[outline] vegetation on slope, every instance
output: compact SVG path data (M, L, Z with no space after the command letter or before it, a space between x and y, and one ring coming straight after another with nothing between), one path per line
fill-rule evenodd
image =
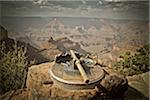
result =
M27 48L22 46L22 47L17 46L17 42L13 45L12 49L7 52L6 51L6 47L4 42L0 44L0 73L1 73L0 76L0 93L3 93L7 91L16 89L20 88L24 86L24 80L26 69L25 69L28 63L27 60L26 54Z
M131 54L131 52L126 52L124 55L120 56L121 60L117 62L116 61L113 65L113 68L118 71L122 74L126 76L129 76L142 73L149 71L149 45L144 45L144 46L137 50L138 51L134 54Z

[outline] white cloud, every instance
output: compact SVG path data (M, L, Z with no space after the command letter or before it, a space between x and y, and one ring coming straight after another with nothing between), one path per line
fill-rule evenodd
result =
M36 4L41 5L45 5L47 2L47 0L33 0L33 3Z

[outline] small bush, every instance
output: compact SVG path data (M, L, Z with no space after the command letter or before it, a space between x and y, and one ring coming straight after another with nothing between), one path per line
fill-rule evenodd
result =
M138 50L137 51L133 56L130 52L127 52L123 55L119 57L123 59L119 61L114 64L113 63L113 68L118 71L122 74L126 76L127 76L143 73L149 71L149 45L145 45Z
M6 51L6 47L4 41L1 45L0 43L0 52L1 56L0 61L0 93L3 93L10 90L21 88L22 84L23 84L24 72L27 65L28 64L26 55L27 48L22 46L22 47L17 46L17 45L16 41L15 44L13 46L12 50L7 51L9 52L4 52Z

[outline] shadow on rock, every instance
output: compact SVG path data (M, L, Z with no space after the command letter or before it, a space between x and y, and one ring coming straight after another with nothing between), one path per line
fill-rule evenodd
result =
M124 100L134 100L132 99L136 100L134 99L139 100L149 100L149 98L144 96L142 93L133 88L129 86L128 85L128 90L126 91L124 96Z
M37 52L40 51L36 48L27 43L22 42L20 41L16 41L17 43L17 46L21 47L22 46L27 47L27 54L26 52L27 59L28 61L32 61L35 60L35 64L38 64L49 61L49 59L47 59L44 57L42 57L44 56ZM10 38L6 38L8 39L1 40L0 43L4 42L6 47L5 50L6 53L14 48L13 47L13 46L15 43L15 40L14 40Z

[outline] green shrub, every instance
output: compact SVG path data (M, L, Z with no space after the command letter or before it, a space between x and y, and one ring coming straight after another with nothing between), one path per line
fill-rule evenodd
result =
M4 41L1 45L0 43L0 52L1 56L0 61L0 93L3 93L10 90L21 88L22 85L24 80L23 81L25 69L28 63L27 60L26 54L27 48L22 46L22 47L17 46L17 45L16 41L15 44L13 46L12 50L7 51L9 52L4 52L6 51L6 47Z
M118 71L122 74L126 76L127 76L143 73L149 71L149 45L144 45L144 46L137 50L138 51L134 54L131 54L131 52L127 52L123 55L119 57L123 59L121 60L117 62L116 61L114 65L113 63L113 68Z

